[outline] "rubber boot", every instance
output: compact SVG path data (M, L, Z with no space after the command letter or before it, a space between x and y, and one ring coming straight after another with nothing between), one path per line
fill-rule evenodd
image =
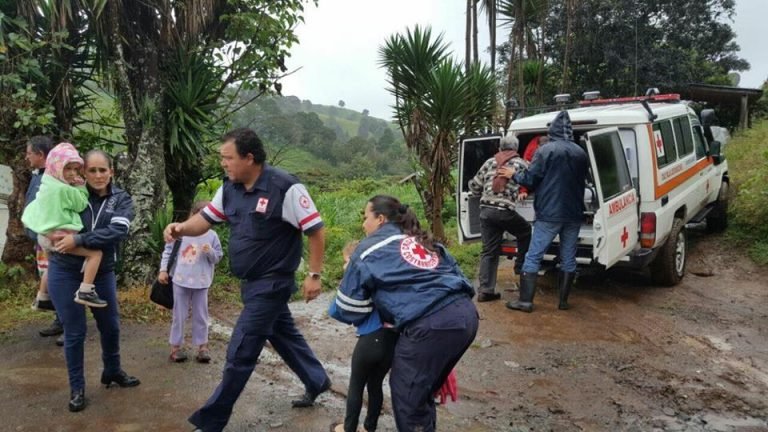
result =
M518 310L530 313L533 309L533 302L536 286L536 282L538 275L537 273L522 273L520 277L519 300L514 302L510 301L505 306L510 309Z
M575 272L564 272L560 271L558 275L559 304L558 309L563 310L569 309L568 302L567 304L569 294L573 284L576 274Z

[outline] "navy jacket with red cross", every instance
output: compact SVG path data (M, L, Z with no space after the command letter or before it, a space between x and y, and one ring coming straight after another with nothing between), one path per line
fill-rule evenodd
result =
M250 190L246 190L243 184L230 182L227 178L215 194L210 204L201 211L201 215L210 223L229 223L230 231L228 252L232 274L246 283L271 275L289 275L297 271L303 253L302 233L309 234L324 226L319 213L306 189L294 175L264 163L262 173Z
M108 193L104 196L100 196L89 190L88 207L79 214L84 227L82 231L74 236L76 245L90 249L97 249L103 252L102 258L98 272L100 273L113 271L118 258L119 245L128 235L131 224L134 217L133 202L131 196L122 189L110 184ZM72 269L81 270L85 258L69 254L49 253L49 260Z
M374 305L381 315L382 321L393 323L396 328L402 329L412 321L435 312L461 298L474 296L474 289L460 269L456 261L442 245L437 244L435 253L426 249L412 237L404 234L398 226L392 223L386 223L360 243L353 254L338 290L335 301L339 313L337 319L356 325L362 323L373 310Z

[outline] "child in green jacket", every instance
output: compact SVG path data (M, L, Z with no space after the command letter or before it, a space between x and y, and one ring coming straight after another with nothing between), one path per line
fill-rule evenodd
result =
M42 248L49 252L57 252L53 243L54 239L63 235L76 234L84 228L79 214L88 206L88 193L83 179L80 175L84 162L72 144L64 142L52 148L46 160L46 167L37 197L23 212L22 221L26 227L38 234L38 242ZM101 262L102 251L77 247L69 253L86 258L83 268L83 280L74 298L75 302L93 307L107 307L107 302L101 299L94 290L94 280ZM40 290L37 297L38 301L50 299L48 293Z

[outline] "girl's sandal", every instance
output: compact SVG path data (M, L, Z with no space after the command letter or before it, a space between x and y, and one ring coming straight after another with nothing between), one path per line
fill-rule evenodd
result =
M188 357L186 353L183 349L176 349L172 350L169 356L169 361L177 363L180 363L185 361L189 358Z
M197 362L202 363L209 363L211 360L210 354L208 349L202 349L200 350L199 350L195 358Z

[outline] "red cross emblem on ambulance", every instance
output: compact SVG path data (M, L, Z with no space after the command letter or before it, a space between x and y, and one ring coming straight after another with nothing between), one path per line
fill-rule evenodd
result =
M629 235L626 227L624 227L623 230L622 234L620 238L622 245L623 248L626 248Z

